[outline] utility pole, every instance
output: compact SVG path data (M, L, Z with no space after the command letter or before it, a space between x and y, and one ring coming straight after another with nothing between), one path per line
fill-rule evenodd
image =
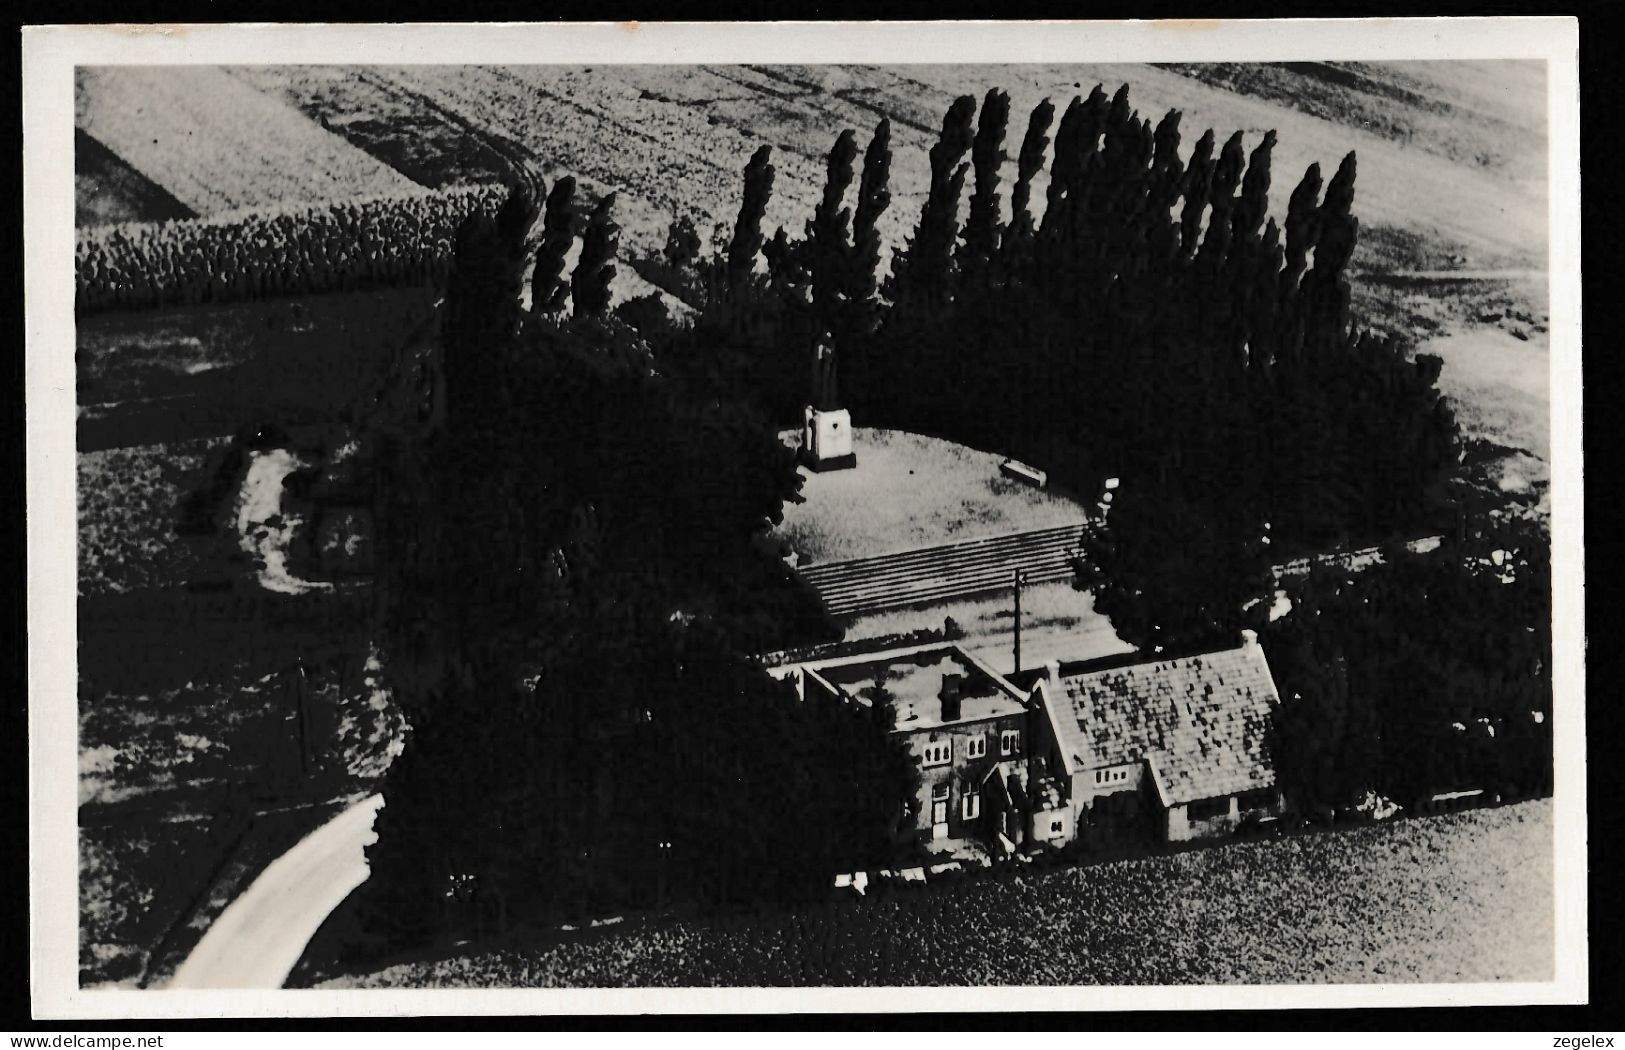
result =
M302 658L297 658L294 672L295 712L301 774L308 776L312 766L309 684Z
M1014 573L1014 634L1013 675L1019 675L1021 671L1021 606L1022 572L1021 568L1015 568Z

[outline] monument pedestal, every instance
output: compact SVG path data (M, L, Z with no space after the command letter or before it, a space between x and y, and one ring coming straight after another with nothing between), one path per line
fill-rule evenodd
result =
M849 411L844 409L819 410L807 405L804 413L805 419L801 457L802 461L809 469L819 472L850 468L856 466L856 457L853 450L850 417Z

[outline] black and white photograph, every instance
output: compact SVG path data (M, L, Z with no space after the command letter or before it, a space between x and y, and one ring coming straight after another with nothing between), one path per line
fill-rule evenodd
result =
M1584 1001L1586 978L1576 83L1572 21L1488 19L1313 30L1001 24L740 26L201 27L184 33L49 27L28 39L30 438L31 576L31 714L37 976L65 1015L420 1012L414 994L456 992L467 1010L795 1009L808 989L860 1010Z

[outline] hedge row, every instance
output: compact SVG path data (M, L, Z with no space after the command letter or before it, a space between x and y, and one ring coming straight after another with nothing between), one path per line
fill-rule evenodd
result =
M475 186L433 193L389 196L320 204L278 211L156 223L129 223L80 229L76 255L76 309L81 312L236 300L267 296L307 294L438 280L446 272L460 222L477 210L493 216L506 193L501 186Z

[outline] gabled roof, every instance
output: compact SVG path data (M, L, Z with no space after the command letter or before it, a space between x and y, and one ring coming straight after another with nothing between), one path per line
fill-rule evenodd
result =
M975 722L1023 712L1027 709L1027 694L1003 678L988 664L950 643L933 643L907 648L820 660L795 666L833 692L860 706L870 707L876 683L883 683L897 705L898 721L892 732L904 733L943 728L941 690L948 675L957 677L961 708L954 724Z
M1255 642L1234 649L1188 657L1150 661L1046 680L1039 686L1067 773L1148 759L1164 805L1176 805L1272 785L1276 779L1265 739L1278 695L1262 650Z

